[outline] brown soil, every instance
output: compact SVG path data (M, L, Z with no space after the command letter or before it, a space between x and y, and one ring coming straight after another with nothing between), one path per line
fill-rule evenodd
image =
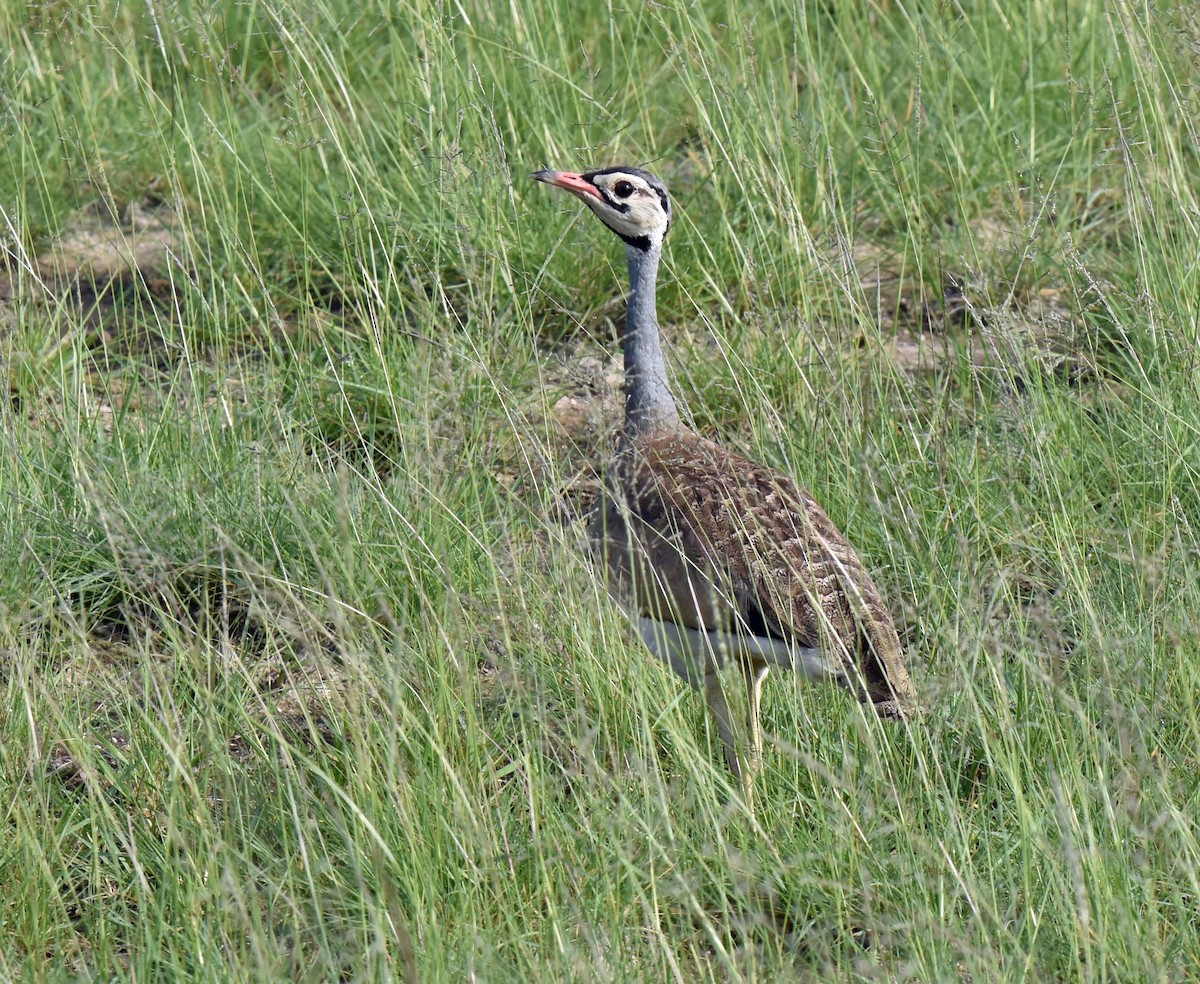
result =
M76 214L47 248L33 258L10 257L8 268L0 271L0 321L11 321L19 304L56 326L61 334L84 331L89 342L113 352L170 357L167 327L177 319L177 286L189 278L184 246L175 210L161 201L132 202L118 216L104 203L95 203Z

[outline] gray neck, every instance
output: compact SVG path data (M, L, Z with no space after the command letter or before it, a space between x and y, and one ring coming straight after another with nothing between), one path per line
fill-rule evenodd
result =
M622 340L625 376L625 432L631 435L658 425L678 422L677 408L668 388L656 311L656 280L661 248L660 242L646 251L627 244L627 257L631 288L627 312L625 332Z

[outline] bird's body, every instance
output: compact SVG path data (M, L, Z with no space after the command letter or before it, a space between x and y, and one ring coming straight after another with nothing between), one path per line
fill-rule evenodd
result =
M668 388L655 307L655 288L659 257L671 214L666 189L654 176L635 168L610 168L581 174L543 170L533 177L576 193L625 243L632 285L623 344L625 360L625 419L618 451L607 472L607 493L589 529L614 594L630 613L649 649L685 680L705 693L734 775L750 776L740 760L736 733L718 674L725 662L737 661L751 681L749 725L755 765L761 753L758 711L762 682L772 665L850 687L885 716L903 716L917 704L892 620L860 558L811 495L782 472L756 464L695 433L682 423Z

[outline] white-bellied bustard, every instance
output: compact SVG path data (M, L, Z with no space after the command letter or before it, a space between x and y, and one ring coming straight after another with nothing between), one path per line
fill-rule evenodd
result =
M861 560L815 500L784 473L757 464L698 435L682 423L668 386L656 312L656 279L664 240L672 218L666 186L652 174L634 167L612 167L582 173L542 169L531 177L577 195L625 243L631 287L623 339L625 416L619 447L607 473L606 494L589 531L604 561L611 591L630 611L648 648L695 688L701 689L714 716L731 772L742 780L748 801L763 749L759 713L763 681L772 665L848 686L884 716L901 717L917 706L894 624ZM749 684L750 762L744 764L718 670L731 658L744 668Z

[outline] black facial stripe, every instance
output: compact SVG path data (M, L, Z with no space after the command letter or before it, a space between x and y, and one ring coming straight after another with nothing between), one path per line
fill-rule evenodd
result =
M628 245L643 251L648 251L651 246L651 241L649 236L639 236L635 237L625 235L617 231L617 235Z
M596 186L607 204L616 211L623 214L628 213L630 209L630 205L625 202L620 202L616 200L609 194L608 190L600 186Z

